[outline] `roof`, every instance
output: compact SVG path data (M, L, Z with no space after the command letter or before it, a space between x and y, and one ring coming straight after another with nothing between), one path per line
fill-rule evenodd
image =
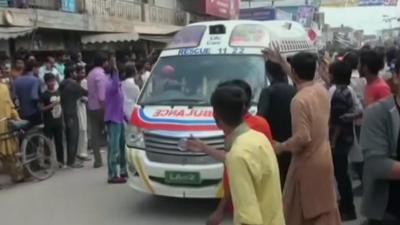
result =
M308 38L307 34L305 30L301 24L293 21L285 20L264 21L244 20L221 20L219 21L211 21L195 23L188 25L189 26L200 25L204 25L209 26L223 24L228 30L232 30L236 26L242 24L259 24L264 26L268 30L271 35L272 39L283 39L281 38L290 39L302 39L306 40Z
M132 41L136 41L140 38L139 37L138 33L134 32L130 32L126 33L109 33L95 34L85 35L81 36L81 41L83 44L96 43L100 43L119 42Z
M27 35L33 32L34 28L32 27L0 27L0 40L6 40L15 38Z

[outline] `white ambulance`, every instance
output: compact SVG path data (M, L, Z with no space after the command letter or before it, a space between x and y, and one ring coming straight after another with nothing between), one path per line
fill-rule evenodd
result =
M300 24L290 21L274 21L268 22L246 21L214 21L190 24L177 33L167 48L163 51L150 76L132 113L131 125L128 129L127 140L127 157L129 177L129 185L136 190L157 195L184 198L217 198L223 196L223 186L221 180L223 172L223 164L209 156L204 154L181 151L178 145L180 141L192 135L199 138L206 143L222 151L224 150L224 135L216 126L209 100L213 91L220 82L236 79L242 79L250 84L254 93L252 110L255 114L256 105L261 91L269 83L262 51L273 43L278 43L282 52L288 56L301 51L316 51L309 40L306 32Z

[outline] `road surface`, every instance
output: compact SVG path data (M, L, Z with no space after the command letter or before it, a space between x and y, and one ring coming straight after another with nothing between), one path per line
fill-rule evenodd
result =
M4 176L0 176L0 185L3 185L0 191L0 225L6 225L200 225L205 224L205 220L216 205L216 201L210 200L191 200L156 197L134 191L127 184L117 185L110 185L106 183L106 168L92 169L89 163L82 169L64 169L57 171L56 175L48 180L41 182L32 182L16 185L4 185L9 182ZM344 225L359 225L361 220L350 223ZM226 220L224 225L232 224L231 220Z

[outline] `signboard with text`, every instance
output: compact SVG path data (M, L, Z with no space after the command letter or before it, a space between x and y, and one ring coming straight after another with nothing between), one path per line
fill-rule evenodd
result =
M238 19L239 17L240 4L240 0L182 0L180 2L184 10L189 12L193 12L197 14L203 15L207 15L212 17L224 19Z
M303 25L305 27L310 27L314 16L315 8L312 6L303 6L298 8L297 19L297 21Z
M239 14L240 0L203 0L205 5L204 9L205 13L205 14L210 15L221 18L228 19L233 19L238 18Z
M258 8L253 8L241 9L240 12L240 19L251 20L256 20L261 21L272 20L276 19L276 10L272 8L260 7Z
M366 6L397 6L398 2L398 0L314 0L312 4L319 5L326 7L347 7Z

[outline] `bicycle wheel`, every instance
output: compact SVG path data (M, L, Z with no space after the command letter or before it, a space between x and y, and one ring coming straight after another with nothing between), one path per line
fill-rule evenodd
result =
M22 159L22 163L25 167L31 176L39 180L43 180L47 179L53 175L57 166L57 163L55 151L55 147L52 141L48 139L45 135L40 132L33 132L28 134L23 140L21 145Z

